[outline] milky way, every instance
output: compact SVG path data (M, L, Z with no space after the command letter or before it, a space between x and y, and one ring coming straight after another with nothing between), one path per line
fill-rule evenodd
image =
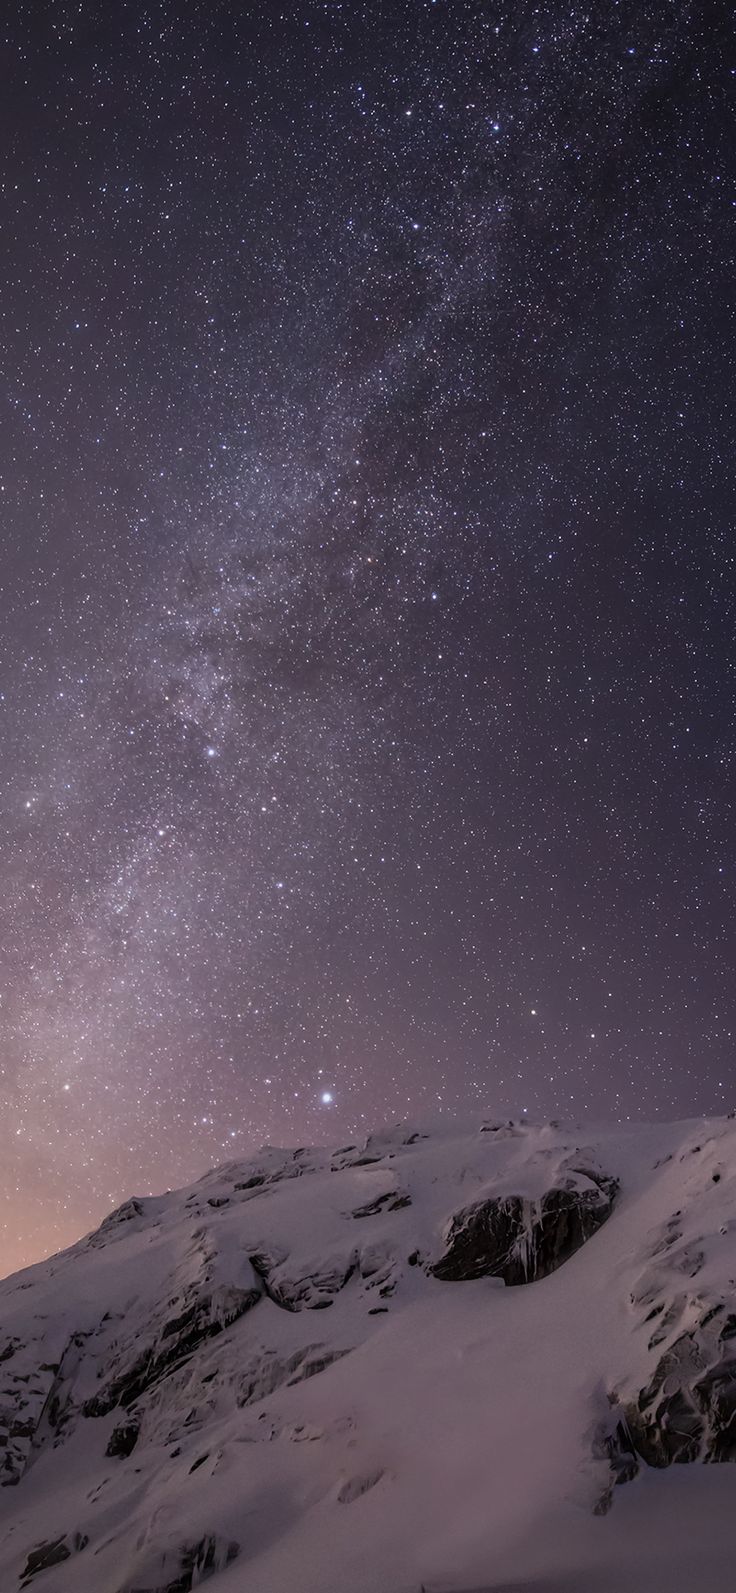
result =
M73 1239L127 1193L179 1183L260 1143L348 1138L385 1119L490 1112L637 1117L722 1110L734 1100L734 533L733 529L734 39L720 6L435 3L207 5L36 3L7 21L2 129L2 490L0 888L2 1269Z

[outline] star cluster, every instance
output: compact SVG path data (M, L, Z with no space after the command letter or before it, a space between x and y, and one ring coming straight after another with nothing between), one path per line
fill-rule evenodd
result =
M260 1143L348 1137L389 1118L488 1111L628 1118L722 1110L733 1102L734 666L734 34L726 9L629 0L501 5L481 0L286 0L281 8L216 2L188 16L170 0L20 2L4 22L2 341L0 724L0 1153L4 1271L72 1239L131 1191L180 1183Z

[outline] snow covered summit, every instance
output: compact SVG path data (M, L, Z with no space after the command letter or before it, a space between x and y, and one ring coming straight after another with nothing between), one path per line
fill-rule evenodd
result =
M153 1198L133 1198L72 1249L0 1283L0 1583L1 1593L184 1593L206 1582L214 1593L567 1593L732 1589L736 1468L702 1464L736 1457L736 1121L595 1130L492 1122L431 1136L402 1126L337 1150L275 1150L217 1169L189 1189Z

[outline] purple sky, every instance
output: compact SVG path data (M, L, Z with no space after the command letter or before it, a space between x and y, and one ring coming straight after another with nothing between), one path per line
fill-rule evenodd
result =
M348 1138L387 1119L485 1111L619 1118L725 1111L734 1102L734 370L733 39L688 6L452 3L210 5L189 24L168 0L113 6L40 2L16 7L5 28L1 155L3 189L0 666L0 1092L0 1272L75 1238L127 1194L182 1182L261 1143Z

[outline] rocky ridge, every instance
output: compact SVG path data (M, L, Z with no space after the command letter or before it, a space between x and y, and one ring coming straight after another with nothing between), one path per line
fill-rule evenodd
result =
M130 1199L73 1249L0 1284L0 1556L4 1587L55 1593L184 1593L206 1581L266 1593L279 1586L279 1542L322 1511L341 1522L355 1508L366 1521L412 1484L400 1444L376 1436L376 1410L391 1379L420 1377L423 1334L449 1386L457 1375L457 1346L488 1332L483 1378L539 1376L529 1359L503 1367L537 1322L560 1387L540 1395L567 1421L589 1513L609 1510L619 1484L673 1463L736 1459L736 1177L736 1133L727 1120L708 1126L591 1137L559 1126L485 1122L469 1133L426 1135L402 1126L334 1151L273 1149L213 1171L188 1191ZM559 1339L578 1318L599 1322L599 1351L592 1344L586 1395L564 1396L569 1370ZM491 1458L498 1443L489 1409L487 1435L476 1439ZM606 1340L605 1288L616 1325ZM324 1567L303 1587L322 1590ZM599 1291L589 1304L585 1278Z

